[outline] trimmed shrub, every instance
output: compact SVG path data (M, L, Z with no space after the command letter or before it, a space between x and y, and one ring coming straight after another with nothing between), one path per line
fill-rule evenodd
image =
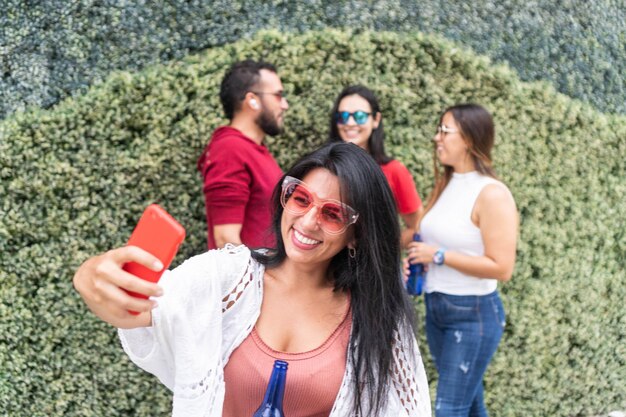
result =
M113 70L136 70L153 63L178 59L189 53L249 37L262 28L277 28L282 31L295 32L334 27L398 31L421 31L439 34L473 48L478 52L509 63L524 80L549 80L561 92L589 102L606 111L626 113L626 85L623 75L626 71L626 8L616 0L570 0L565 2L504 0L479 2L393 0L382 2L355 0L339 2L326 0L261 2L248 0L215 0L208 2L165 0L150 2L99 2L91 0L73 1L46 0L27 5L21 0L5 0L0 8L0 118L31 105L48 108L67 96L83 92L91 84L105 78Z
M509 319L504 339L486 376L486 400L493 416L584 416L626 407L626 319L624 275L626 196L626 117L602 114L560 94L547 84L523 84L512 71L440 38L418 34L354 33L330 30L299 35L262 32L250 40L221 47L162 66L150 67L139 73L118 72L80 97L65 101L51 111L34 110L0 121L0 390L0 409L10 416L152 416L169 414L171 396L154 378L133 367L122 352L113 329L94 318L71 287L72 272L88 256L124 244L146 204L159 202L185 225L189 234L174 264L207 248L201 181L194 164L213 129L224 123L217 94L224 71L235 60L252 57L275 62L291 101L285 134L267 141L283 168L325 141L332 100L345 84L363 83L377 91L383 109L390 153L406 163L424 197L432 185L432 138L439 114L447 105L469 101L480 102L493 112L497 127L496 168L515 196L522 220L517 267L512 282L501 286ZM420 340L434 390L436 378L422 333Z

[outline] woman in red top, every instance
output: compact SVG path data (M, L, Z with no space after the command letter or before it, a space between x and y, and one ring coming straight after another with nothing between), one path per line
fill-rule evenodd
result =
M331 114L329 142L343 141L352 143L366 150L380 166L392 190L398 211L404 223L401 239L402 246L406 247L411 240L417 220L423 208L422 203L411 175L407 168L399 161L388 156L384 149L384 132L382 115L378 101L374 93L366 87L359 85L353 85L345 88L336 99Z

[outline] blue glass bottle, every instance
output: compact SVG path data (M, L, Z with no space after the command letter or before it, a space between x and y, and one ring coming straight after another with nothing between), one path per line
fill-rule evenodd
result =
M257 410L253 415L253 417L285 417L283 410L283 400L285 388L288 363L280 360L275 360L272 372L263 401Z
M425 277L424 264L420 263L410 264L409 269L410 272L406 286L407 290L410 295L416 296L422 294L423 286ZM421 237L419 233L415 233L413 236L413 241L418 242L422 242Z

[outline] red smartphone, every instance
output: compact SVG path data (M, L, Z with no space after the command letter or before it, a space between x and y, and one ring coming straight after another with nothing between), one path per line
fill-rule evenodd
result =
M177 252L179 246L183 241L185 237L185 229L173 217L157 204L151 204L144 211L137 225L131 235L127 245L137 246L155 256L160 260L164 267L161 271L156 272L134 262L124 264L123 269L128 272L150 282L158 282L164 271L168 268ZM141 294L130 291L126 291L131 295L135 297L147 299L146 295ZM130 311L134 314L138 313Z

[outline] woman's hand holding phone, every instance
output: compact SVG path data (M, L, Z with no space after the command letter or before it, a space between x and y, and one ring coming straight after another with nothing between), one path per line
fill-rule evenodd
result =
M81 265L75 274L73 280L74 286L90 309L96 316L118 328L124 328L147 327L151 325L151 309L155 306L156 302L152 300L130 296L127 291L142 294L148 297L162 295L162 290L158 284L147 281L125 271L122 267L129 262L134 262L156 272L162 271L164 267L159 259L148 252L136 246L126 246L111 250L101 255L90 258ZM129 310L141 313L136 315L129 312Z
M168 268L185 236L185 229L161 207L152 203L144 211L128 242L126 247L115 249L98 256L91 258L82 264L74 276L74 285L91 310L103 320L119 328L148 327L151 323L151 311L157 303L147 298L154 296L160 296L163 292L157 284L165 268Z

